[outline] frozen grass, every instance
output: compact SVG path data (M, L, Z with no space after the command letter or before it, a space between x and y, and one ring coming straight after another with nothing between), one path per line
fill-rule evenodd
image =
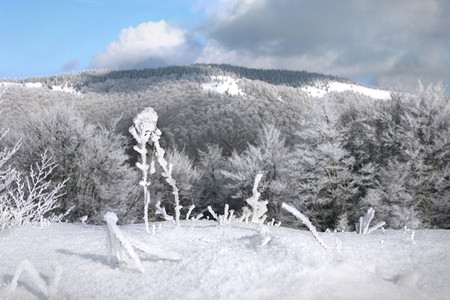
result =
M191 221L182 221L178 228L171 222L155 223L156 227L163 226L154 235L146 233L142 225L119 226L122 231L131 238L161 250L178 252L181 256L181 261L166 260L144 253L140 255L144 274L133 268L113 268L107 261L106 226L91 226L80 224L52 224L44 228L29 225L0 232L0 299L45 299L44 295L26 272L21 275L14 291L10 291L9 286L20 263L26 259L34 265L48 286L51 281L49 275L54 273L53 265L62 266L62 275L54 298L61 299L326 299L447 299L450 292L450 230L417 230L411 240L412 231L388 231L384 234L378 230L369 235L359 235L355 233L320 233L331 251L325 251L309 232L279 227L268 227L270 240L262 245L261 234L257 224L233 223L220 226L214 221L197 221L195 228L191 228Z

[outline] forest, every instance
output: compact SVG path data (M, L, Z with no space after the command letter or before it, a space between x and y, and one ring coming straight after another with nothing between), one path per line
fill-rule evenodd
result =
M320 98L311 97L301 87L327 84L331 80L345 82L349 80L305 72L248 69L224 65L195 65L191 66L123 71L99 71L40 78L23 79L11 84L6 81L0 82L1 102L0 137L0 197L3 203L10 203L10 207L0 206L1 221L5 222L7 211L19 211L10 195L20 189L26 199L33 190L26 186L31 166L36 170L43 170L42 181L59 191L58 205L50 212L73 222L88 215L87 223L101 224L105 212L115 210L121 223L141 223L144 215L140 171L135 165L139 158L133 148L137 144L129 132L134 117L147 107L152 107L158 115L157 127L161 130L161 146L167 149L166 158L173 166L173 175L179 189L181 213L185 217L190 206L195 205L192 215L208 214L208 205L221 214L227 204L237 213L246 205L245 200L251 196L256 174L262 174L259 189L261 200L268 201L268 219L295 228L303 226L299 220L281 210L282 202L292 204L308 217L319 230L353 231L360 216L371 206L376 210L375 220L385 221L388 228L450 228L450 96L442 86L419 87L413 92L392 92L390 100L378 100L353 92L331 92ZM171 215L175 211L171 188L161 175L164 171L159 165L151 176L149 216L154 219L160 218L154 205L159 201ZM201 84L209 81L212 75L225 75L235 79L244 96L203 90ZM71 93L55 90L56 85L71 88ZM42 83L40 87L28 88L26 83Z

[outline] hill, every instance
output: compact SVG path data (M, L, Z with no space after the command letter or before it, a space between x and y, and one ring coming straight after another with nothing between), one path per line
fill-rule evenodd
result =
M339 94L352 93L357 97L372 99L385 99L389 97L389 92L371 89L357 85L346 79L303 71L269 70L243 68L227 65L191 65L151 69L120 71L88 71L75 74L64 74L57 76L22 79L16 82L8 81L0 82L0 88L9 88L3 97L4 123L12 124L34 111L63 102L72 105L91 123L109 124L113 119L122 118L116 129L126 135L132 119L139 111L148 106L153 106L160 116L160 127L164 130L163 144L169 147L177 147L188 152L191 157L197 157L197 151L205 149L207 143L217 143L223 148L226 155L230 155L233 150L242 151L247 145L255 142L258 131L266 124L274 124L288 137L291 145L295 144L295 133L300 113L311 109L311 105L328 94L339 93Z

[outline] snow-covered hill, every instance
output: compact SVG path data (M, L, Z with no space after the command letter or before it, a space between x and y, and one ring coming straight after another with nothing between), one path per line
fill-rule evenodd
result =
M140 255L145 273L132 269L123 269L109 265L107 261L106 227L59 223L43 227L29 225L0 232L0 299L45 299L44 295L33 276L25 272L19 277L17 289L9 291L9 285L19 264L26 259L38 269L37 279L42 278L44 286L54 282L58 283L54 297L58 299L271 299L447 299L450 292L450 232L445 230L395 231L377 232L367 235L358 235L354 233L320 233L331 250L327 251L318 244L310 232L278 227L268 227L270 240L266 245L262 245L264 238L255 224L234 223L221 226L211 221L199 221L193 229L189 221L176 228L168 222L156 224L156 235L146 234L143 225L120 226L124 234L149 245L179 253L181 261L162 260L142 253ZM53 281L55 266L62 269L61 279Z

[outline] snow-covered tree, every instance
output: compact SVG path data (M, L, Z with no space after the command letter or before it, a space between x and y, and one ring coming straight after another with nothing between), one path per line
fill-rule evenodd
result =
M424 226L440 226L444 228L450 228L450 204L449 200L450 186L450 97L441 86L431 86L427 88L420 86L419 92L410 99L404 122L407 129L407 142L405 146L405 152L407 156L408 179L407 186L413 198L414 207L421 213Z
M356 178L352 172L355 161L348 151L343 148L342 143L343 138L341 133L338 129L338 120L339 116L333 108L332 103L324 103L322 107L316 108L301 124L301 128L298 132L301 142L297 147L295 155L298 161L296 167L297 178L296 189L299 192L303 210L308 212L321 229L336 228L340 219L340 227L346 227L355 216L355 203L358 190Z
M67 218L76 222L81 216L88 215L90 222L99 224L105 211L112 208L119 212L121 217L128 213L132 219L133 204L137 195L135 186L137 181L137 173L127 165L128 157L125 152L127 142L126 138L105 127L88 124L78 115L74 108L62 105L32 113L27 119L15 132L16 137L21 137L21 149L16 153L14 162L18 169L25 172L27 167L40 159L39 154L47 151L48 156L53 158L56 165L52 173L51 178L55 184L66 182L62 191L65 195L60 202L60 214L66 211L71 207L76 205Z
M274 218L280 220L281 201L289 197L289 186L288 188L289 177L294 175L289 164L290 158L288 149L285 145L285 141L280 132L272 125L264 127L258 138L258 142L256 146L250 145L240 154L234 152L228 161L227 169L222 172L229 181L227 187L233 195L233 198L238 199L240 203L231 206L235 208L239 208L239 204L242 205L244 200L251 197L254 184L254 180L257 174L262 174L262 178L258 189L261 195L261 200L268 201L268 219Z
M195 187L194 195L197 200L196 205L200 210L204 210L207 206L212 206L215 211L223 207L228 201L229 195L225 189L226 179L222 171L225 167L226 163L226 159L222 154L222 149L219 145L208 144L205 151L199 151L199 159L196 165L199 172L200 177Z

